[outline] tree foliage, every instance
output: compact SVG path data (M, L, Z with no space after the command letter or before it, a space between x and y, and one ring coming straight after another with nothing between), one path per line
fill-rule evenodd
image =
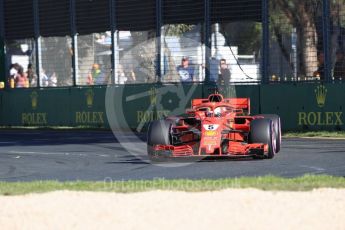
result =
M270 2L271 30L281 48L283 54L288 61L289 59L289 52L284 46L282 42L282 38L284 34L291 34L293 28L296 29L297 36L298 64L299 75L308 76L312 76L318 65L317 58L319 39L318 23L320 18L322 15L322 0L311 0L307 1L295 0L273 0Z
M292 30L296 29L298 39L298 43L299 75L310 76L320 63L317 61L317 53L323 53L323 32L322 28L323 24L323 0L310 0L306 1L296 0L270 0L270 21L272 38L278 43L284 56L288 61L290 55L289 50L285 47L282 40L284 35L291 34ZM345 0L329 0L330 8L330 28L331 40L329 46L331 51L331 55L334 59L336 50L344 49L344 38L340 31L344 31L345 21Z
M180 36L185 33L192 30L194 27L194 25L182 24L170 24L165 26L165 35L168 36Z

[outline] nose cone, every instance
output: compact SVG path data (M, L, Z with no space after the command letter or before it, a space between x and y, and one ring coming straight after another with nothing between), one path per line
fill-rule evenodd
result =
M220 125L211 121L207 121L202 124L202 135L201 144L200 142L201 148L203 148L205 150L207 155L211 155L215 153L217 149L219 153L219 149L221 140L221 132Z

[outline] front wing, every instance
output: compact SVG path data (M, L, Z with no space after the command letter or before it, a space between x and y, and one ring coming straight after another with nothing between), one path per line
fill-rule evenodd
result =
M154 145L154 152L156 156L169 157L177 157L175 158L184 157L233 157L255 156L257 157L264 156L268 151L268 144L254 143L250 144L242 142L234 141L229 141L227 151L222 151L220 146L212 153L207 153L205 147L201 147L196 143L187 144L175 146L173 145Z

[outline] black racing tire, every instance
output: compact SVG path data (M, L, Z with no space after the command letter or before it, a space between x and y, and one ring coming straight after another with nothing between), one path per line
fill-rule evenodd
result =
M276 153L278 153L280 151L281 147L281 120L279 116L275 114L261 114L257 116L261 116L265 118L271 119L274 125L276 141Z
M168 120L158 120L150 123L147 134L147 150L149 158L152 161L159 161L158 156L156 156L156 154L154 150L154 146L157 145L169 145L172 143L171 136L171 130L173 122L174 121Z
M272 120L271 120L267 118L262 118L264 119L255 119L251 122L250 126L249 139L249 143L259 143L268 144L268 151L267 158L271 160L274 156L276 152L276 148L275 133L274 126Z
M170 145L171 143L171 130L172 124L173 122L169 120L158 120L151 122L148 129L147 144L152 146L153 145L161 144L162 145Z
M220 152L221 150L221 155L225 155L228 154L229 143L229 139L224 139L221 141Z

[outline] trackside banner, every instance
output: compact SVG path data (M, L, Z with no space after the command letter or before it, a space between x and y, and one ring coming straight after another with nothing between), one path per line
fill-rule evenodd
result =
M109 128L109 120L116 120L120 128L127 129L134 129L142 132L150 121L168 116L181 114L191 106L190 101L194 98L204 98L214 91L214 87L201 84L181 85L168 85L145 84L141 85L130 85L102 87L31 89L17 89L0 91L1 106L0 111L0 124L4 126L60 126ZM301 84L295 85L276 84L272 85L248 85L221 87L217 90L226 97L249 97L251 101L251 108L252 114L265 113L272 113L280 115L282 120L282 129L287 130L345 130L344 110L345 106L345 92L342 84ZM109 118L109 107L113 112Z
M344 130L345 126L344 110L345 106L345 92L342 84L307 84L303 85L265 85L261 86L261 98L260 102L263 113L276 113L280 115L283 122L283 129L288 130Z

